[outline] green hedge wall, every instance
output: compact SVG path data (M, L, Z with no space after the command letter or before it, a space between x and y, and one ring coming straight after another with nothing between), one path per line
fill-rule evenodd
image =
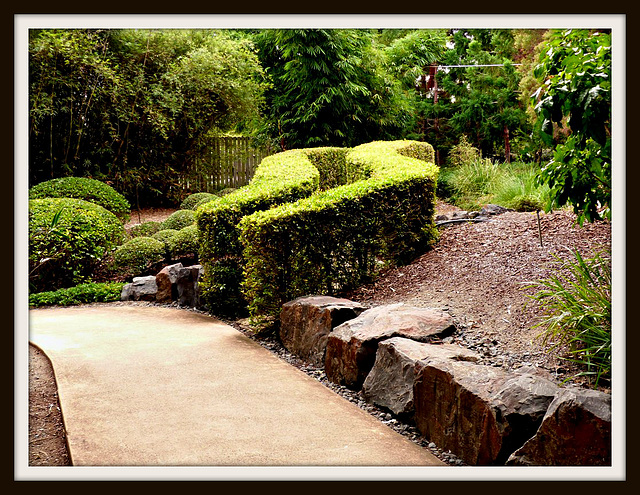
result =
M352 149L336 148L318 148L288 151L263 159L252 184L230 195L199 208L196 214L201 242L200 259L205 268L203 294L212 311L229 313L230 308L247 309L254 318L277 316L283 303L300 295L313 293L332 294L372 279L382 265L405 263L434 242L437 236L433 221L436 182L438 169L433 163L433 149L430 144L412 141L370 142ZM269 184L260 183L267 174L259 174L264 164L269 168Z

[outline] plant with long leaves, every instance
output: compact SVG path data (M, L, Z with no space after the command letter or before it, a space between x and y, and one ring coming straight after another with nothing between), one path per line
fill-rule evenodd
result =
M561 357L579 365L583 370L576 376L587 376L596 387L604 379L610 379L611 367L611 259L601 252L590 258L585 259L578 251L573 250L574 260L563 261L556 256L559 266L555 275L528 285L527 288L537 288L538 292L528 297L540 303L545 312L541 321L534 326L544 329L538 336L549 349L567 349L567 355Z

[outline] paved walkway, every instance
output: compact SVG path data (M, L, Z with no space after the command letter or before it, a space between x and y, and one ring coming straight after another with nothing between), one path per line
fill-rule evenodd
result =
M99 305L30 310L30 340L50 357L55 371L72 460L75 466L444 466L440 460L296 368L283 361L233 328L211 317L186 310L129 305Z

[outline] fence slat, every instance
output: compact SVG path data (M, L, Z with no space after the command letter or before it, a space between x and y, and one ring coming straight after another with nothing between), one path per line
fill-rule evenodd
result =
M212 192L231 187L235 188L244 186L249 183L255 173L257 167L263 158L271 154L270 149L257 148L253 147L249 137L216 137L209 140L202 155L196 159L189 169L185 171L179 181L180 186L186 193L201 192Z

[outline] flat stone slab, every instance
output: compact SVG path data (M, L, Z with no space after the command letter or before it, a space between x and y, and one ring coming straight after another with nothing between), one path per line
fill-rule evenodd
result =
M181 309L119 303L61 308L34 309L29 312L30 340L48 355L55 371L73 466L444 466L443 462L334 392L231 327L207 315Z
M350 320L335 328L329 335L325 359L325 372L330 380L358 391L374 364L378 342L394 337L402 337L421 342L426 342L436 337L443 337L451 334L455 329L452 317L444 312L426 308L418 308L397 304L393 304L372 308L365 311L356 318Z

